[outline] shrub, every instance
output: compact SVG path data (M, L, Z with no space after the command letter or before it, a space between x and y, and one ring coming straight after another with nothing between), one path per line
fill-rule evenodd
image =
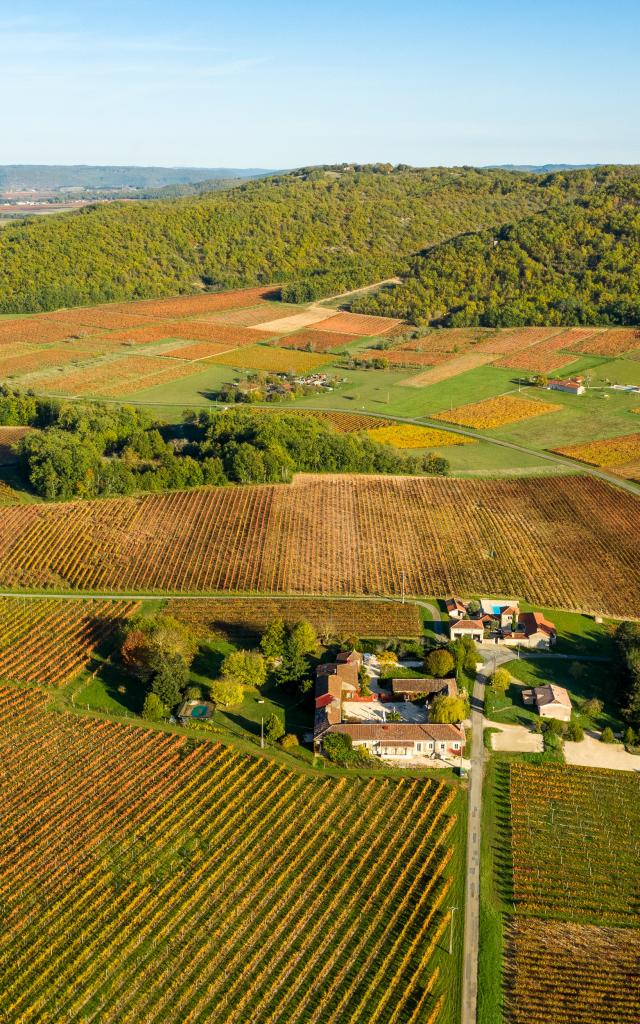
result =
M168 710L157 694L151 692L146 695L142 713L143 717L151 721L159 721L168 716Z
M282 749L291 749L299 746L299 742L298 738L296 734L286 734L281 737L280 742Z
M614 734L612 730L608 725L602 731L600 739L601 739L601 742L609 744L617 742L616 741Z
M200 686L196 685L189 685L185 690L184 695L186 699L193 699L198 700L202 698L202 691Z
M596 717L602 713L603 707L603 701L597 698L591 698L584 701L581 709L582 713L590 717Z
M542 730L545 734L550 733L557 736L562 736L565 731L565 723L559 720L553 719L547 719L543 721Z
M444 677L450 674L453 670L455 666L454 658L450 652L444 649L435 649L428 654L425 660L425 668L431 676L438 678Z
M351 737L345 734L333 733L329 733L323 740L323 751L327 758L337 765L346 766L352 763L355 753L353 746Z
M573 742L581 742L584 738L584 730L580 724L575 721L571 721L567 727L566 736L567 739Z
M265 730L267 740L272 743L276 743L284 737L285 733L285 728L281 718L276 713L272 713L267 720Z
M511 680L510 674L507 669L500 667L495 671L491 677L491 687L497 695L504 695L510 684Z

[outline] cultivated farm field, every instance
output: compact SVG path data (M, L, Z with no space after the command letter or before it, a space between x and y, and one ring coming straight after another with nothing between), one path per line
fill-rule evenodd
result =
M300 475L292 485L255 485L201 489L137 497L10 507L3 513L4 527L0 543L0 584L5 586L119 592L225 592L344 595L349 594L400 595L404 581L407 593L519 594L535 605L599 612L616 617L640 616L640 571L637 534L638 500L594 478L575 476L550 479L470 480L440 478L329 476Z
M518 919L509 929L506 970L507 1020L510 1024L634 1024L640 1017L640 931L635 930L532 919Z
M221 746L118 723L51 712L42 693L0 686L0 797L7 828L1 834L3 929L0 938L0 981L5 1019L26 1024L55 1024L62 1020L98 1020L103 1024L239 1024L254 1020L279 1024L430 1024L455 1020L454 1000L439 977L438 948L449 924L448 897L456 820L453 789L442 782L412 779L317 779L294 774L263 759L252 759ZM375 864L375 875L353 867Z
M93 599L75 600L8 597L0 599L0 679L43 685L62 685L74 677L88 661L93 651L112 634L122 622L137 610L138 606L135 602Z
M515 395L505 395L459 407L452 410L433 414L431 418L477 429L490 429L521 421L536 416L561 410L561 405L540 400L523 398Z
M20 441L29 432L30 428L21 426L13 427L0 427L0 467L10 465L18 461L14 448Z
M510 769L511 837L513 868L513 898L519 913L557 916L581 922L640 926L640 899L637 870L640 853L640 777L632 773L547 764L543 768L525 764L513 764Z
M312 598L286 599L234 599L172 600L167 608L171 615L193 626L235 636L239 634L251 636L254 640L262 634L270 623L278 618L291 626L304 619L312 624L320 638L347 637L385 638L390 637L415 638L421 634L421 620L417 606L410 603Z
M640 433L635 433L606 439L567 446L555 449L560 454L600 467L617 467L640 460Z
M515 912L507 926L504 975L505 1021L509 1024L636 1024L640 1010L640 901L637 868L640 851L640 779L636 773L571 767L556 763L537 765L515 762L508 766L508 832L511 848L502 870L505 901Z

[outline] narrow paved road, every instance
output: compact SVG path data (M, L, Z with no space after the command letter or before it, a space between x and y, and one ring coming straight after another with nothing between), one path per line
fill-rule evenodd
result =
M461 1024L476 1024L477 1002L479 933L480 895L481 820L484 758L483 725L485 673L490 671L489 665L479 665L471 701L472 743L471 764L468 797L468 823L463 955Z

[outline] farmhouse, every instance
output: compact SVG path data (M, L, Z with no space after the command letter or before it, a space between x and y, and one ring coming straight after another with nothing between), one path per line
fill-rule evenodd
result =
M465 740L465 733L463 725L365 722L361 723L343 723L334 725L313 737L317 749L321 749L322 739L329 733L349 734L355 747L364 747L373 755L383 758L398 758L411 759L417 756L438 759L461 756Z
M547 386L548 390L552 390L564 392L576 395L582 395L585 393L584 378L580 376L564 379L550 380Z
M548 650L555 645L557 636L556 626L540 612L520 612L518 601L506 600L483 599L478 610L469 611L469 606L465 609L466 618L451 618L449 625L451 640L466 636L479 643L486 642L507 646L521 646L533 649Z
M371 754L381 757L410 759L414 757L443 758L460 755L464 746L464 726L408 722L367 721L343 722L343 700L350 700L358 690L358 675L364 659L358 651L340 653L334 662L321 664L316 671L314 739L314 749L321 751L323 738L333 732L350 735L354 746L364 746ZM456 695L457 687L454 679L413 678L392 680L392 693L400 699L408 699L417 693Z
M453 596L445 599L445 604L447 612L450 618L458 620L466 618L466 607L460 598Z
M351 651L338 654L335 662L321 664L317 669L315 695L316 721L324 722L328 725L340 723L342 717L341 706L343 699L356 693L358 689L358 674L363 662L362 656L359 652Z
M553 684L549 684L522 691L523 702L527 705L535 705L541 717L557 719L563 721L570 721L572 710L571 701L567 690L563 687Z
M466 636L470 637L474 641L480 643L484 637L484 624L482 619L473 620L469 619L461 619L457 621L453 621L450 625L450 635L452 640Z

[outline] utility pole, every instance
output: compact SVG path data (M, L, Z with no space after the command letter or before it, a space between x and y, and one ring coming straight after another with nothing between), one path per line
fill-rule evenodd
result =
M459 908L453 906L449 908L451 914L450 931L449 951L449 955L452 955L453 951L453 934L454 912Z

